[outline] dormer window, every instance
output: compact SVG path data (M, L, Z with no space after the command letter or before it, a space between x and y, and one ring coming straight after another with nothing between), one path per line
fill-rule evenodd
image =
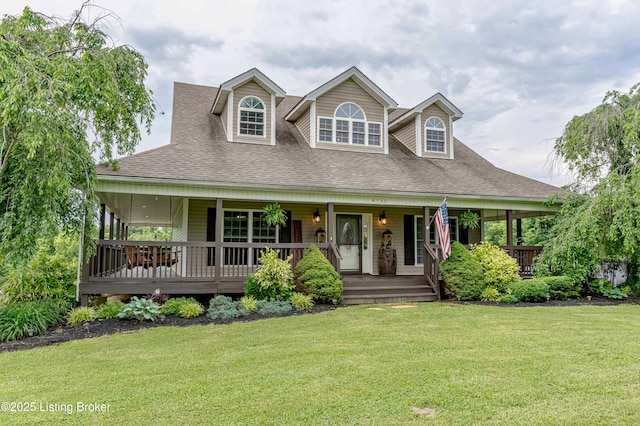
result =
M443 121L436 117L430 117L425 124L425 150L435 152L445 152L445 127Z
M359 106L353 103L343 103L335 111L334 118L318 117L318 138L320 142L329 142L339 144L343 144L378 147L381 146L381 123L367 122L365 113Z
M239 116L239 124L238 131L240 135L258 136L263 137L265 136L265 107L263 102L259 98L253 97L245 97L240 101L238 110Z

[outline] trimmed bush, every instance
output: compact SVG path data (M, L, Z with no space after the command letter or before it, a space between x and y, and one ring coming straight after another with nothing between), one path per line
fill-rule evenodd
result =
M544 301L549 293L549 286L542 280L538 278L533 278L512 283L509 287L512 295L516 297L519 301L528 302L539 302Z
M288 301L258 301L256 305L257 311L260 315L279 314L287 313L293 310L292 304Z
M29 336L29 329L34 335L44 333L48 327L58 324L62 318L64 312L60 310L59 305L52 301L40 301L36 302L18 302L7 305L0 306L0 342L21 339Z
M484 276L484 281L487 286L491 286L495 288L500 292L504 292L510 283L521 280L519 273L519 266L516 260L510 256L504 249L489 243L481 243L483 244L471 245L470 255L479 262L482 268Z
M495 301L500 297L500 293L499 292L496 288L489 286L482 291L482 292L480 296L480 300L485 301Z
M255 274L249 274L245 281L245 295L253 298L257 300L268 300L275 299L275 292L265 289L261 287Z
M339 275L329 261L315 245L311 245L297 265L294 273L296 285L296 291L308 294L315 301L319 303L339 303L342 301L343 285Z
M283 300L289 300L293 291L293 273L291 267L291 261L293 255L288 256L285 260L279 258L280 250L274 250L267 246L260 254L259 261L260 265L257 271L254 275L262 292L270 297L268 299Z
M209 308L207 312L207 316L212 319L219 319L226 320L235 318L249 314L240 302L235 302L229 297L220 295L211 299Z
M176 298L170 298L161 306L160 310L160 314L167 316L168 315L178 315L183 305L190 304L198 303L196 299L192 298L182 297L178 297Z
M539 278L549 286L549 293L552 299L565 300L568 298L579 296L580 284L576 284L573 279L567 276L548 276Z
M485 286L483 270L479 262L473 258L467 249L460 242L452 242L450 257L441 263L440 268L446 285L446 289L449 294L453 296L458 296L463 300L475 300L479 299Z
M88 307L79 307L74 309L69 312L67 321L67 325L72 326L76 326L81 324L90 322L94 321L97 317L96 310L92 307Z
M199 302L195 301L195 302L184 303L180 308L178 315L183 318L193 318L199 316L204 312L204 308Z
M501 296L500 296L497 301L498 303L511 304L515 304L519 302L518 298L512 294L505 294Z
M313 307L314 303L311 296L296 292L291 297L290 301L293 307L297 310L305 310L309 309Z
M121 301L111 301L102 304L97 307L96 312L96 317L99 319L113 319L118 318L118 314L122 313L126 305Z

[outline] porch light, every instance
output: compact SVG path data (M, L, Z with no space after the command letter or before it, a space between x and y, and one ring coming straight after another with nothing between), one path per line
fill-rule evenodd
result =
M387 224L387 219L384 209L381 214L379 216L379 220L380 224L385 225Z
M316 207L316 209L313 215L313 221L316 223L320 223L321 219L321 217L318 209Z

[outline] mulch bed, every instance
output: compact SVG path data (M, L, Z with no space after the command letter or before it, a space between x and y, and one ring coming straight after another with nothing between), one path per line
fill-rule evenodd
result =
M317 313L336 309L335 305L314 305L312 309L304 311L292 311L286 314L270 315L249 314L245 316L229 320L214 320L204 315L188 319L175 316L166 316L164 320L158 319L154 322L148 321L140 321L133 319L124 319L98 320L75 327L62 325L50 328L46 334L38 335L20 340L0 343L0 353L24 350L76 340L95 337L117 333L130 332L142 329L169 326L176 326L180 327L196 325L219 324L227 324L233 322L248 322L267 318L303 315Z
M237 321L245 322L268 318L312 314L336 309L335 305L316 305L309 311L293 311L287 314L275 315L268 315L250 314L246 316L230 320L213 320L205 315L190 319L173 316L168 316L163 321L159 319L153 322L128 319L98 320L78 327L60 326L50 328L46 334L30 337L20 340L0 343L0 353L5 352L17 351L56 344L74 340L89 338L117 333L130 332L146 328L170 326L185 326L215 324L226 324ZM496 302L442 300L454 304L497 306L502 307L547 307L570 306L607 306L623 304L633 304L640 305L640 298L631 298L624 300L616 300L594 296L591 301L584 298L565 300L554 300L538 303L497 304Z

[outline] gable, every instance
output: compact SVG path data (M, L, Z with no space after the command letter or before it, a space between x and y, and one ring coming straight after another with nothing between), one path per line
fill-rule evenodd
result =
M316 114L319 116L333 117L337 107L346 102L351 102L357 104L364 112L368 121L373 121L382 122L384 118L384 108L382 104L359 86L352 80L350 79L345 81L321 96L316 101Z
M237 87L233 91L233 95L230 99L234 104L227 107L228 113L232 111L231 118L233 131L230 140L238 142L263 143L271 144L272 129L271 116L275 113L272 109L271 94L253 80L251 80ZM240 102L247 97L254 97L260 100L265 107L264 128L264 136L248 136L240 134L240 128L239 117L240 113L239 108Z

